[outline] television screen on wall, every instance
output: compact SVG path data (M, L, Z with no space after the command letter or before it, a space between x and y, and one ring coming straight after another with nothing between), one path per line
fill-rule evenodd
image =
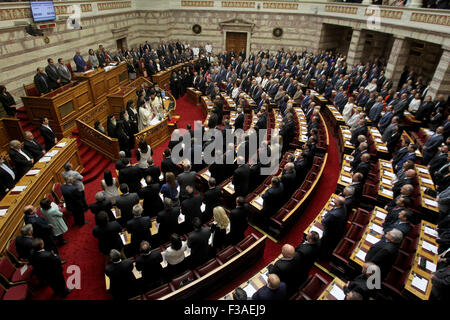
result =
M56 20L55 8L54 7L53 1L32 1L34 2L30 2L31 9L34 22L38 22L51 21Z

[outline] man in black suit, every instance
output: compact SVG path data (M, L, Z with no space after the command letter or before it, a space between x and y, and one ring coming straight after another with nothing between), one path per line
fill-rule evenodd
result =
M212 176L208 181L208 185L209 189L204 193L204 197L203 201L205 204L205 209L202 215L202 222L205 223L209 221L212 218L213 214L213 210L216 206L220 206L221 204L221 188L218 186L216 186L216 181Z
M33 167L34 161L33 157L26 151L22 148L22 144L17 140L12 140L10 143L10 147L9 156L15 167L15 171L16 181L20 180L21 177Z
M76 225L82 226L86 224L84 213L84 197L82 193L74 184L74 176L67 176L66 183L61 186L61 191L65 201L67 209L72 213Z
M161 263L163 260L161 253L158 251L152 252L150 245L147 241L142 241L140 244L140 254L136 261L136 269L142 272L142 279L141 277L143 291L148 291L154 288L158 287L164 283L164 272Z
M310 231L306 237L306 241L296 247L295 250L299 260L297 274L298 280L298 284L303 283L307 278L310 270L314 263L317 259L320 253L320 241L319 234L314 231Z
M271 183L271 187L261 196L263 200L263 206L262 213L265 219L267 220L276 213L283 203L282 202L284 190L284 187L279 178L275 176L272 179Z
M304 156L304 154L303 150L300 150L299 154L295 160L294 161L294 165L296 173L296 179L300 185L303 181L308 171L308 164L307 160Z
M61 79L60 75L56 66L54 63L53 59L50 58L46 61L48 61L48 65L46 66L45 71L48 77L48 82L50 89L56 89L60 87L61 85Z
M149 216L142 217L143 209L139 204L133 205L133 214L134 218L130 219L127 223L127 230L131 236L131 245L133 248L135 253L137 253L139 249L140 244L142 241L146 241L150 242L151 238L150 228L152 227L152 223Z
M229 216L230 224L230 234L229 234L231 245L235 245L245 238L245 232L248 226L248 219L249 209L248 205L245 201L245 197L238 196L236 200L236 208L232 209Z
M370 160L370 155L367 153L366 153L361 156L361 161L355 169L354 172L356 173L358 172L362 174L363 176L363 181L365 181L371 169Z
M33 228L32 224L26 224L21 228L20 235L16 237L15 241L15 245L18 256L20 259L29 261L32 253L33 230Z
M186 189L186 198L181 204L181 211L184 216L185 214L185 222L189 227L192 223L193 219L197 217L201 219L202 215L201 208L202 203L202 199L200 195L199 194L195 195L194 194L194 190L191 186L187 186Z
M357 148L359 146L358 137L360 135L362 135L367 136L368 130L368 129L366 125L366 121L365 119L361 119L358 121L358 125L360 125L353 131L350 142Z
M34 84L40 95L43 95L49 92L50 92L49 80L47 75L44 73L44 69L42 67L38 67L36 75L34 77Z
M209 245L209 240L211 232L209 227L202 227L201 219L199 217L195 217L192 221L192 225L194 229L190 234L188 238L187 245L191 250L190 259L191 269L195 268L202 264L203 262L207 261L210 255L211 249Z
M0 198L7 194L8 191L14 187L16 178L16 174L15 174L13 169L8 166L3 156L0 156Z
M129 259L122 260L120 252L115 249L112 249L109 255L111 261L105 268L105 274L109 277L110 281L110 291L112 295L114 300L124 300L128 299L132 297L136 294L136 279L133 273L133 262Z
M48 151L58 142L56 135L50 127L48 118L41 118L40 121L40 125L41 123L40 129L39 129L42 136L44 138L45 150Z
M423 164L427 165L436 153L438 151L438 147L441 145L444 140L443 136L444 128L443 126L439 126L436 130L436 133L429 137L425 144L424 144L422 148L423 160Z
M110 200L106 200L105 196L103 192L97 192L95 196L96 202L89 205L89 208L94 215L95 215L95 220L97 225L97 215L102 211L106 212L110 221L115 221L116 219L112 211L112 204Z
M72 290L71 289L67 289L62 267L61 266L61 261L58 256L51 252L44 249L44 242L41 238L37 238L32 241L33 251L30 261L33 268L33 272L37 277L41 281L45 281L53 290L55 295L65 298Z
M282 258L275 263L268 266L268 270L270 274L277 274L282 282L286 283L288 295L289 297L300 284L298 275L299 261L299 257L296 253L295 249L292 245L288 244L284 244L282 248Z
M183 163L183 173L181 173L177 176L177 180L180 188L180 200L181 202L185 199L187 198L187 194L186 187L190 186L195 189L196 176L196 172L195 171L191 171L191 166L189 163L185 163L184 165Z
M238 108L237 111L238 115L235 120L233 125L235 130L239 129L243 129L244 125L244 114L242 109Z
M154 165L154 162L152 157L150 156L147 161L148 165L148 167L144 169L142 169L143 177L150 176L151 176L152 180L152 183L159 184L160 184L160 180L159 178L161 174L161 169L156 165Z
M164 210L158 212L156 220L159 224L158 233L158 237L161 243L168 241L171 234L178 232L178 219L180 212L180 207L173 207L172 199L168 198L164 198Z
M365 262L369 262L373 263L379 267L381 272L381 281L385 278L391 269L397 257L398 252L400 244L403 239L402 232L396 229L393 229L386 234L380 241L372 245L365 258Z
M116 198L116 205L120 212L120 216L119 223L123 226L121 227L126 227L128 221L133 218L133 206L139 203L139 197L137 193L129 193L129 189L127 184L120 184L120 190L122 194Z
M128 187L131 193L138 193L142 186L141 184L142 174L141 169L137 166L132 166L129 159L128 160L127 158L123 160L125 167L119 170L118 179L119 177L119 182L122 184L127 184Z
M295 190L297 185L295 166L293 162L290 162L285 165L281 178L281 181L283 185L284 189L284 199L287 199L286 200L291 197Z
M362 142L358 145L360 146L354 150L352 154L353 158L353 159L350 163L353 169L356 169L359 164L361 161L361 157L364 153L368 153L368 146L367 142Z
M159 183L153 183L153 178L149 175L145 177L146 186L139 190L138 193L140 199L143 199L143 207L144 211L143 215L146 216L153 217L164 208L162 200L159 195L160 187Z
M32 133L30 131L26 131L24 134L24 145L23 149L29 153L33 158L35 163L45 154L45 150L42 145L35 140Z
M338 197L335 201L335 207L326 214L322 221L322 225L324 229L323 235L321 243L321 254L323 258L328 258L331 254L342 237L345 231L345 227L347 222L346 216L345 203L345 199L342 197Z
M163 174L165 180L165 176L167 172L172 172L176 177L180 172L180 168L172 161L171 156L171 152L169 149L165 149L163 153L163 155L164 159L161 162L161 171Z
M239 166L239 167L235 169L233 175L232 179L232 183L234 186L235 196L247 196L248 193L250 173L250 168L247 163L246 165L244 162L244 157L240 156L237 158L237 162Z
M416 173L415 169L407 169L405 173L405 177L402 178L395 182L392 189L393 193L393 196L396 197L400 194L401 188L405 185L409 184L414 186L415 184Z
M380 273L379 267L372 263L364 263L362 273L356 277L352 280L347 282L343 289L346 296L345 300L355 300L353 296L356 294L361 296L361 300L368 300L373 293L377 292L368 288L368 279L375 273Z
M279 277L275 274L269 274L268 278L268 282L266 286L264 286L259 289L252 295L251 300L285 300L287 297L287 287L285 283L280 281Z

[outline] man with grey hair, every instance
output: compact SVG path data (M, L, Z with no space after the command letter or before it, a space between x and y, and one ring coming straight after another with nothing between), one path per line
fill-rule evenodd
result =
M140 204L134 205L132 210L134 218L130 219L127 223L127 230L131 235L131 246L136 254L139 250L139 246L142 241L146 241L150 242L151 238L150 228L152 227L152 223L150 217L146 216L142 217L143 209Z
M381 240L376 243L372 245L365 258L365 262L371 262L377 265L380 269L381 277L381 281L387 276L393 265L397 257L399 248L401 243L403 239L403 233L397 229L393 229L383 236Z
M73 184L78 190L82 195L83 206L83 210L86 211L88 210L88 206L86 202L85 192L84 191L85 187L84 186L83 179L84 177L78 172L74 170L72 164L68 161L64 166L65 171L61 173L61 174L63 178L67 183L67 177L72 176L74 180Z
M97 225L97 215L102 211L106 212L108 216L109 221L114 221L116 220L115 216L112 211L112 204L110 200L106 200L104 192L97 192L95 196L96 202L89 205L89 208L91 212L95 215L95 220Z
M179 184L180 190L180 202L181 202L188 197L186 190L186 186L190 186L195 189L196 176L196 172L195 171L191 171L191 165L188 163L184 163L183 166L183 173L182 173L177 176L177 180Z
M35 140L33 135L31 131L26 131L24 134L24 141L23 148L33 157L35 164L46 152L43 146Z
M115 166L116 170L119 170L125 167L125 164L123 163L123 159L127 158L126 155L125 151L119 151L119 160L117 160Z
M296 176L295 166L293 162L289 162L285 165L281 178L281 182L283 183L284 189L284 198L287 199L291 196L298 185L299 181L297 181Z
M136 294L136 281L135 277L133 273L133 262L129 259L122 260L120 252L115 249L111 249L109 256L111 261L105 268L105 275L109 277L110 283L110 291L112 295L114 300L126 300L132 297Z
M352 186L348 186L346 187L345 187L342 193L343 198L344 197L345 201L344 208L345 206L347 218L348 217L353 207L353 206L355 199L354 195L355 191L355 188Z
M29 260L31 256L32 250L33 232L33 228L32 224L26 224L21 228L20 233L20 235L16 237L15 242L16 250L20 259L25 260Z
M75 182L73 175L67 175L66 180L66 184L61 185L61 191L65 201L67 209L71 212L74 218L75 224L82 226L88 222L84 218L84 211L85 199L83 195L74 184Z
M16 180L17 181L27 172L31 169L34 163L34 159L33 159L32 155L22 148L21 142L17 140L12 140L10 143L10 147L9 156L12 162L14 163Z
M380 275L380 270L378 266L370 262L368 262L363 265L362 273L352 280L347 282L347 283L344 287L344 292L346 295L346 300L368 300L372 294L376 292L368 287L368 280L372 275L376 274ZM356 295L359 299L354 299Z

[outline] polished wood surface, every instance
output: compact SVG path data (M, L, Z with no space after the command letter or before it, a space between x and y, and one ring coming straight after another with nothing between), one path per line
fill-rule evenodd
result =
M24 133L20 124L20 120L16 118L0 118L0 155L4 155L7 159L9 158L8 154L10 149L9 145L11 140L17 140L22 141Z
M196 61L198 60L196 59L193 60L188 62L180 63L171 67L170 67L163 71L161 71L153 75L152 76L152 81L160 88L164 90L166 89L166 88L170 83L170 78L172 74L172 72L177 71L183 67L190 65Z
M83 171L82 163L78 152L76 139L64 138L49 152L58 152L47 162L38 162L33 166L32 170L40 170L36 175L25 175L17 182L16 186L26 186L25 190L17 193L12 189L0 202L0 208L7 209L6 214L0 218L0 252L4 251L8 241L10 239L19 233L20 229L23 225L23 208L27 205L32 205L37 206L46 193L50 193L54 183L65 183L62 178L61 174L64 170L63 166L66 162L70 162L73 166L74 170ZM62 144L66 144L64 147L58 147Z

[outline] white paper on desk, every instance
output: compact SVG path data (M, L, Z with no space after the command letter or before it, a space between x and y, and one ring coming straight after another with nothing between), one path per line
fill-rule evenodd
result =
M384 162L383 160L382 165L387 168L392 168L392 164L388 162Z
M4 216L7 212L8 209L0 209L0 217Z
M265 274L261 274L261 276L264 280L267 285L268 279L268 275L264 273Z
M419 172L428 174L429 173L428 170L420 167L415 167L417 168Z
M255 201L258 205L263 206L263 204L264 200L259 196L258 195L255 199Z
M147 185L146 181L144 180L146 179L141 179L140 182L142 187L146 187Z
M352 179L351 178L346 176L342 176L341 179L343 182L350 183L352 182Z
M367 241L372 244L378 243L377 242L381 239L379 239L375 237L370 234L367 234L366 238L366 242Z
M347 134L343 134L344 137L347 138L351 139L351 135Z
M206 205L203 203L202 203L201 207L201 211L204 212L205 210Z
M433 181L429 179L421 177L421 180L423 183L433 185Z
M52 157L56 155L57 153L58 155L59 150L52 150L54 151L47 152L45 155L45 156L50 157Z
M24 191L27 187L28 186L16 186L10 191L13 192L20 192Z
M382 150L386 151L389 149L387 147L379 145L378 148Z
M433 236L434 237L438 237L438 232L435 230L429 227L427 227L425 226L424 232L429 235Z
M250 284L246 284L248 285L244 288L242 289L246 292L248 299L249 297L250 299L257 290Z
M426 260L426 269L430 271L431 272L436 272L436 264L435 264L432 262L428 260Z
M126 240L125 233L121 233L120 236L121 239L124 245L126 245L127 241Z
M162 194L160 192L159 195L162 201L164 202L164 198Z
M365 260L365 256L366 258L367 253L361 250L359 250L356 254L355 256L360 259L360 260L364 262Z
M389 190L385 188L383 188L382 193L388 195L389 197L393 197L393 191Z
M188 246L184 252L185 257L186 257L190 256L191 252L191 250Z
M377 233L380 234L384 233L383 232L383 228L380 226L376 224L372 224L371 230L372 230Z
M88 70L84 72L83 73L83 74L87 74L91 72L95 71L95 69L91 69L89 70Z
M345 295L344 291L335 284L334 284L332 288L329 293L333 296L338 300L343 300L345 299Z
M382 183L386 184L387 185L392 185L392 180L386 178L382 178Z
M352 146L352 145L347 139L345 142L346 145Z
M430 199L424 198L425 204L435 207L438 207L438 203L435 201Z
M395 178L395 176L392 172L385 170L384 169L383 174L388 176L392 178Z
M68 144L65 142L61 142L57 144L54 146L61 148L66 146Z
M227 187L232 190L234 191L234 186L231 182L230 185L229 183Z
M422 248L426 249L426 250L430 251L435 254L437 254L437 247L434 245L426 241L423 241L422 244Z
M375 141L379 143L383 143L383 141L381 139L377 138L375 138Z
M350 155L346 155L344 158L346 159L344 160L351 161L349 162L353 161L354 157Z
M184 222L185 220L185 215L180 213L178 217L178 224L180 224Z
M324 231L320 229L315 226L312 226L310 229L310 231L314 231L318 233L320 239L321 237L322 239L323 232Z
M31 169L33 170L29 170L26 174L28 176L32 176L36 175L41 171L37 169Z
M211 173L208 171L210 170L206 170L204 173L205 176L210 177L211 177Z
M211 233L210 238L209 236L208 244L211 245L212 245L213 241L213 234L215 233Z
M27 264L25 264L20 270L20 274L22 275L26 272L28 268Z
M347 167L345 166L343 167L345 172L350 172L352 168L351 167Z
M378 211L376 211L376 217L381 218L379 219L384 220L386 216L386 214L382 212Z
M428 280L425 278L418 277L417 275L414 275L412 280L411 285L415 287L424 292L426 292L427 284L428 286Z
M113 214L116 219L118 218L118 216L117 212L115 208L112 208L111 210Z
M49 162L51 161L51 157L50 157L45 156L41 158L38 162L43 163Z

